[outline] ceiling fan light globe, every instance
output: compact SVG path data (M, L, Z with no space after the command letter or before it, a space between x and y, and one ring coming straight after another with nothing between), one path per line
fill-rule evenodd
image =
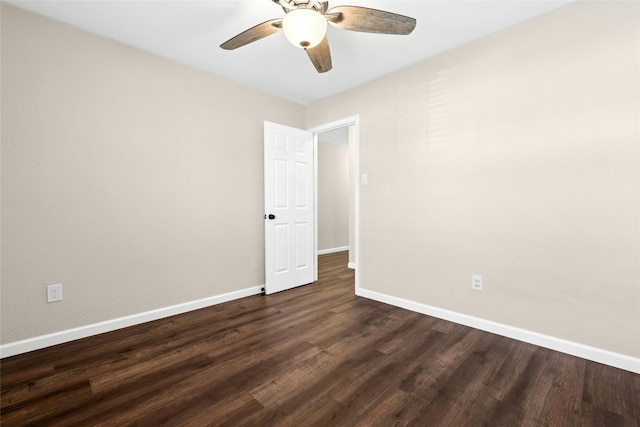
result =
M326 33L327 23L325 17L316 11L311 9L295 9L285 15L282 22L282 27L286 37L294 46L305 49L317 46L323 39Z

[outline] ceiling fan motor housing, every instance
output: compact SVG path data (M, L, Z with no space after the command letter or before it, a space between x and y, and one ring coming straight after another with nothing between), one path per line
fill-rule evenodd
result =
M287 12L297 9L311 9L316 11L321 14L325 14L328 8L328 1L306 0L308 1L292 0L273 0L273 2L281 6L285 12L289 13Z

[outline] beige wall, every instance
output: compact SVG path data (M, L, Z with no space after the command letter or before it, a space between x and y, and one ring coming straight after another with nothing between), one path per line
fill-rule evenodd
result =
M640 276L639 51L638 2L580 2L347 92L312 104L307 110L309 127L360 114L360 171L368 174L368 185L360 187L360 271L362 288L635 357L640 357ZM471 274L484 275L484 291L470 290Z
M324 142L320 139L318 144L317 159L318 168L317 173L318 205L317 209L318 215L318 250L326 250L349 246L349 152L347 147Z
M2 78L1 205L2 277L1 301L2 344L264 284L263 237L263 120L305 128L304 107L267 95L32 14L2 3ZM45 304L45 285L63 283L63 302Z

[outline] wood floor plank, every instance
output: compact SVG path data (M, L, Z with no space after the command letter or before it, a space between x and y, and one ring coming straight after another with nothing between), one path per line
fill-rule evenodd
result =
M624 371L593 362L585 362L585 369L584 394L584 400L592 405L619 415L625 418L637 418L636 407L640 398L640 390L637 386L638 377L631 381L624 381L628 374Z
M41 395L28 401L19 403L15 405L9 405L1 411L0 419L3 425L18 425L27 421L31 422L43 417L63 411L65 406L70 400L73 401L91 396L91 391L87 380L69 384L63 387ZM37 400L37 404L33 404L34 400Z
M582 414L579 425L582 427L637 427L638 423L637 420L627 418L598 406L585 402L582 405Z
M523 351L520 346L516 346L511 356L505 363L496 376L496 380L490 384L491 389L494 390L499 400L506 401L518 407L528 407L534 395L538 391L534 387L539 378L547 367L546 362L549 353L544 349L538 347L534 347L532 352L527 345ZM504 369L506 375L500 375ZM521 359L516 359L517 356L521 356Z
M524 426L640 426L640 375L635 374L355 296L354 271L347 268L347 252L320 256L318 282L268 296L258 295L8 358L0 363L2 425L91 426L95 425L242 426Z
M573 357L559 353L553 352L548 354L544 370L539 377L537 381L532 387L534 391L532 398L527 408L524 420L532 424L545 425L580 426L584 378L584 361L576 361Z
M276 375L268 382L266 382L252 390L252 395L265 407L281 406L292 394L297 395L303 393L318 377L322 377L328 374L337 364L336 358L325 351L321 351L295 365L290 366L287 370Z
M122 383L119 387L103 392L94 393L90 396L68 402L64 412L40 415L37 422L48 425L123 425L145 417L149 405L156 404L164 397L161 404L169 404L173 400L164 394L167 390L176 391L178 387L196 376L210 365L210 361L204 356L200 355L189 359L184 360L161 371L161 375L148 375L138 378L132 383ZM184 391L186 387L179 389Z

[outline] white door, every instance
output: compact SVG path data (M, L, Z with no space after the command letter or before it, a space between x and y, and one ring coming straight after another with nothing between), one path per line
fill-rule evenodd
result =
M314 237L313 151L313 133L265 121L264 126L264 173L265 195L265 293L270 294L313 282L315 270Z

